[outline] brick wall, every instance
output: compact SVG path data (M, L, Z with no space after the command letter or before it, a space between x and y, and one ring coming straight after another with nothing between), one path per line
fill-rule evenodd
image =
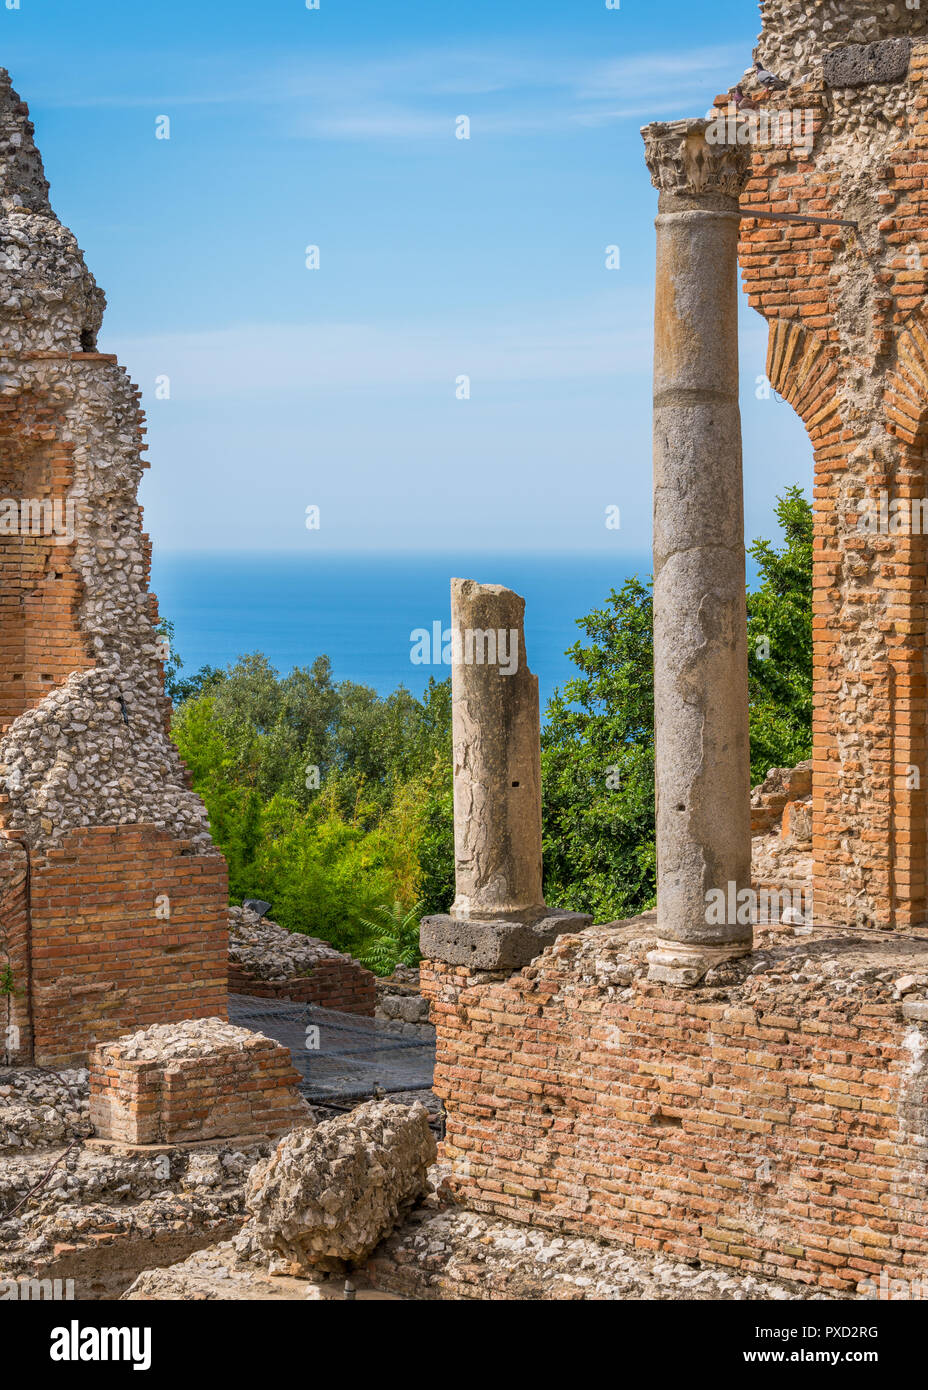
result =
M737 988L679 991L646 982L640 928L631 924L568 936L511 978L471 976L465 969L428 961L420 974L438 1032L435 1090L447 1109L445 1157L454 1163L454 1190L468 1206L512 1219L731 1268L849 1291L872 1274L907 1278L928 1273L928 1030L908 1022L886 992L851 983L856 958L846 942L832 945L849 989L836 992L826 967L803 977L805 955L831 958L809 942L777 946L786 972L762 989L753 975ZM928 964L928 941L913 944L922 969Z
M375 980L374 975L347 957L342 961L323 961L314 967L308 976L298 976L281 982L263 980L245 970L239 962L229 961L228 978L228 992L265 998L291 1000L370 1017L374 1016L376 1003Z
M83 1063L91 1046L150 1023L213 1016L226 1018L227 870L221 854L193 854L190 844L152 826L91 827L70 832L61 849L33 859L31 881L32 995L36 1063L47 1067Z
M90 1073L90 1119L99 1138L130 1144L171 1144L250 1135L277 1135L309 1120L307 1108L296 1089L301 1077L292 1065L289 1049L261 1035L237 1029L233 1031L245 1038L225 1047L214 1047L200 1056L170 1056L154 1060L132 1058L120 1042L99 1047L92 1053Z
M72 672L92 665L85 640L79 630L76 610L82 585L72 566L73 544L65 544L66 536L56 539L37 517L29 521L30 534L0 534L0 731L25 710L32 707ZM67 503L71 490L73 444L58 442L63 423L53 408L34 396L0 401L0 503L13 500L19 507L26 499L57 504L59 515L67 523ZM4 524L13 527L9 516Z
M758 148L741 209L853 220L856 228L743 220L740 257L748 300L769 322L768 380L804 420L814 449L815 547L814 572L814 892L818 920L905 928L928 921L928 827L924 790L928 767L928 695L924 657L928 556L924 534L866 535L859 530L859 502L886 489L892 499L928 498L925 439L928 398L928 330L924 304L928 277L928 44L914 46L908 82L840 93L828 90L820 76L771 98L769 106L813 113L814 148Z

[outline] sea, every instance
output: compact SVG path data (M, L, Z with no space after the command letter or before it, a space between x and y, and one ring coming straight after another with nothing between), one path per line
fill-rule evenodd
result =
M576 620L606 604L610 592L635 573L644 581L652 575L650 554L490 552L405 553L154 551L152 587L158 597L161 615L175 624L174 648L184 663L182 674L188 677L204 665L225 668L244 655L260 651L281 676L323 655L330 657L334 678L371 686L384 696L402 686L420 696L430 676L442 680L451 672L431 643L432 633L450 627L450 580L453 576L506 585L526 599L526 652L530 668L538 676L542 712L554 689L577 673L566 650L583 635Z

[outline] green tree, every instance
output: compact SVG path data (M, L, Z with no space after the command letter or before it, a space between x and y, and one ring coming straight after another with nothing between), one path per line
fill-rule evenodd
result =
M589 641L576 643L568 652L580 673L552 695L542 738L545 891L548 902L591 913L600 921L633 914L653 904L655 875L654 807L652 594L650 584L633 577L611 592L606 606L578 621Z
M792 766L812 755L812 591L813 517L811 505L799 487L791 487L777 501L776 514L784 539L779 549L767 540L756 539L748 550L759 567L759 586L747 595L751 760L752 783L761 782L771 766Z
M168 620L161 618L154 629L156 636L167 643L167 653L164 671L164 692L175 705L210 688L222 678L222 672L208 665L204 665L194 676L182 678L178 675L184 664L175 648L175 631L174 624Z
M593 913L597 921L626 916L653 906L655 885L652 587L634 578L610 595L607 606L578 621L590 642L577 644L568 652L580 672L550 702L542 738L545 882L547 901ZM811 753L812 677L812 508L797 486L778 499L776 514L784 536L780 547L759 539L749 549L759 568L759 588L747 595L752 778L760 782L770 766L795 764Z

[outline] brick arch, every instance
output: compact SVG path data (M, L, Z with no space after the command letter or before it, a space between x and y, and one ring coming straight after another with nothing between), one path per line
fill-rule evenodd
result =
M840 424L836 389L838 377L837 369L824 340L796 320L777 319L769 321L767 376L773 388L789 403L804 422L814 449L829 437Z
M896 343L896 360L894 369L888 376L884 393L884 409L888 425L903 443L912 446L928 443L928 315L921 312L905 321Z
M924 781L912 786L911 769L928 772L928 689L923 636L928 620L925 589L926 543L924 534L879 538L865 550L840 537L848 522L840 515L858 494L849 484L848 441L844 438L838 394L840 368L824 339L795 319L770 321L767 378L803 419L813 446L815 461L815 550L813 582L818 608L814 629L815 697L814 724L814 883L816 920L854 921L839 866L846 855L846 769L838 744L857 718L853 713L847 726L835 718L847 672L842 627L858 621L844 591L851 572L859 585L864 562L869 568L865 589L883 596L888 606L883 625L885 654L869 662L867 679L876 715L865 736L872 764L857 794L866 805L870 828L852 851L856 865L865 866L867 891L875 906L872 920L882 925L903 928L928 922L928 815ZM928 497L928 316L920 311L904 322L896 338L894 364L884 380L884 410L887 435L896 439L898 452L875 453L867 477L854 469L856 483L903 500ZM887 846L888 853L870 853L869 843Z

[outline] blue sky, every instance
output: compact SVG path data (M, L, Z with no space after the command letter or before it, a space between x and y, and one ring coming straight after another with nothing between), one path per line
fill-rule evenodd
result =
M650 363L656 197L644 165L639 127L650 119L699 114L748 67L760 20L753 0L722 0L710 7L626 0L614 11L601 0L419 0L321 0L318 12L299 0L106 0L21 0L17 11L0 1L0 57L32 111L58 216L74 230L109 303L100 347L118 353L144 392L152 468L142 488L148 528L160 549L437 550L453 535L471 549L642 552L650 540ZM775 494L790 482L811 483L811 456L804 432L787 405L754 397L764 367L766 331L745 305L741 338L747 534L771 533ZM620 507L621 530L606 530L605 508ZM304 511L320 506L321 528L307 532ZM605 269L608 245L620 247L621 269ZM170 140L154 138L160 116L170 117ZM456 380L470 377L470 400L456 399ZM308 245L319 246L319 270L304 265ZM170 399L156 399L155 381L170 377ZM470 140L454 138L462 114L470 120Z

